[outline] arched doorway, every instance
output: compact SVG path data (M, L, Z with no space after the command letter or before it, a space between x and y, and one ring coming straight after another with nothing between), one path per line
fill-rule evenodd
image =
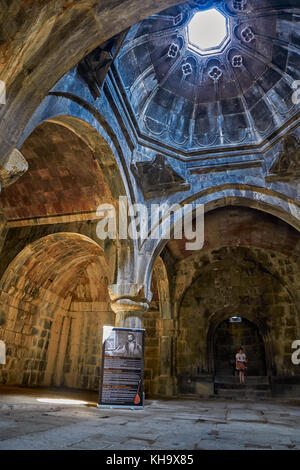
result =
M257 326L246 318L240 317L230 317L220 323L215 332L213 341L214 345L214 372L216 376L235 375L235 355L238 349L242 347L248 358L248 376L266 376L266 363L265 350L263 338Z

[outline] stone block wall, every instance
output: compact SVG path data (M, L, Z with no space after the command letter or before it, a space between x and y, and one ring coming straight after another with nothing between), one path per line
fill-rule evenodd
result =
M47 354L53 321L55 315L67 315L67 310L62 299L55 298L54 294L50 301L47 301L47 296L45 291L39 293L46 296L45 300L35 299L28 297L24 299L24 293L15 289L10 289L10 292L1 291L0 300L1 318L0 337L6 343L7 361L6 365L1 367L0 374L0 382L10 384L35 385L42 385L44 381L44 377L47 361Z
M58 234L39 240L22 251L9 266L0 282L0 339L5 341L7 348L7 364L0 369L0 382L8 384L59 386L98 390L100 376L102 327L106 324L111 325L115 321L108 302L107 273L100 247L80 235L68 234Z
M266 352L267 371L268 375L296 375L297 371L291 361L291 343L300 337L300 316L298 310L298 292L299 274L298 267L286 257L275 253L268 253L258 250L243 248L225 248L208 254L209 261L207 268L200 271L198 276L186 292L183 299L179 315L179 335L177 339L177 375L181 375L213 372L214 364L213 351L214 331L220 323L232 316L241 316L254 323L258 328L263 338Z
M155 380L160 373L160 359L159 336L160 317L159 306L157 301L152 301L149 311L145 315L143 321L143 326L146 330L145 335L145 351L144 374L144 390L147 398L148 397L154 394L154 386Z
M103 311L103 307L86 304L85 310L81 304L81 310L76 312L73 306L70 312L71 321L69 335L64 364L62 383L63 386L93 390L98 390L99 386L102 357L102 329L104 325L113 325L113 316L111 311L109 311L106 304L106 311ZM95 309L94 311L86 310L91 307Z

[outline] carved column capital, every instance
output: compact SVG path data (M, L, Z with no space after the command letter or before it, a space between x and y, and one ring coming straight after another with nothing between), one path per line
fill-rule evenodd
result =
M6 160L2 163L0 163L0 180L1 188L9 185L13 183L20 177L28 170L28 163L19 150L14 149Z
M148 301L144 295L144 289L142 285L138 284L117 284L109 287L109 293L111 301L111 310L116 314L115 325L121 327L141 328L144 313L148 311L149 305Z

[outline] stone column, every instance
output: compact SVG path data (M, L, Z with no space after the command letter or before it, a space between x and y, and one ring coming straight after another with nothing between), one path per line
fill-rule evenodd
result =
M158 396L169 397L176 395L177 391L177 381L174 375L174 344L175 332L174 328L173 319L170 318L166 319L161 319L161 322L159 338L159 352L160 356L159 365L159 375L156 381L155 392Z
M171 377L172 373L172 337L170 336L160 336L159 340L160 350L160 376L163 377Z
M143 316L149 307L148 300L145 298L143 286L135 284L123 285L125 284L118 284L110 286L109 291L111 302L111 307L115 315L115 326L129 328L142 328L143 322Z

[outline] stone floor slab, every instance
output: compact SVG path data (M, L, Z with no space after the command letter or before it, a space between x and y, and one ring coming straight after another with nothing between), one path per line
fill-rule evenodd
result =
M225 450L282 450L300 450L300 407L287 401L247 402L240 401L183 399L146 401L145 408L139 411L125 410L96 409L97 394L73 391L29 389L6 387L0 387L0 450L70 449L113 450ZM40 396L52 398L59 397L86 400L84 405L56 405L37 401Z

